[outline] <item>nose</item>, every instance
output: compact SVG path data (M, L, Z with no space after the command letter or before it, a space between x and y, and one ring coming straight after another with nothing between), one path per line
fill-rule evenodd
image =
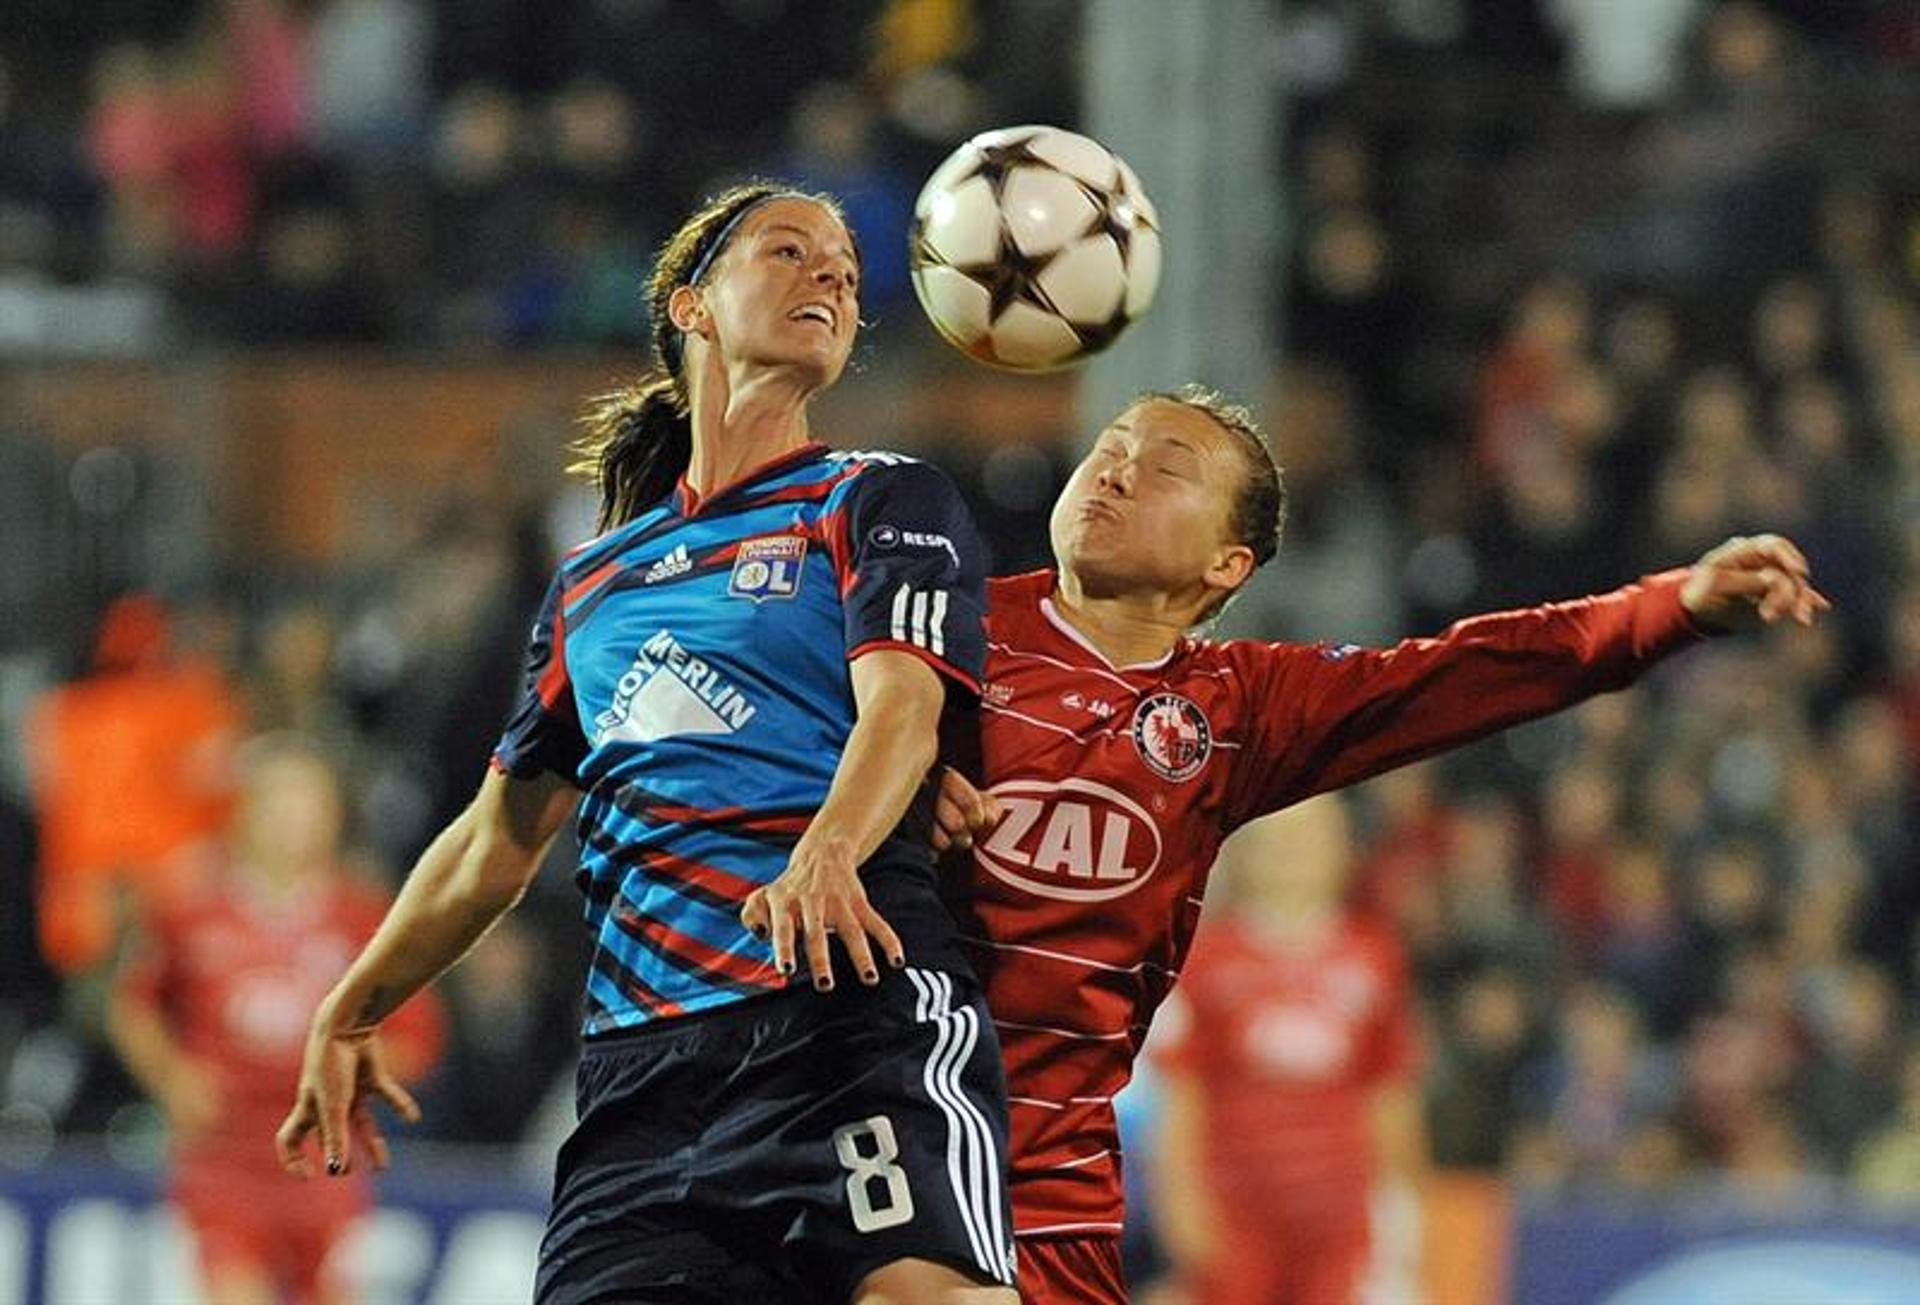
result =
M1096 473L1096 487L1100 490L1117 494L1124 497L1130 494L1133 483L1133 463L1130 457L1104 463Z
M852 269L837 262L829 262L818 265L813 272L813 278L817 284L837 290L850 290L854 283L854 273Z

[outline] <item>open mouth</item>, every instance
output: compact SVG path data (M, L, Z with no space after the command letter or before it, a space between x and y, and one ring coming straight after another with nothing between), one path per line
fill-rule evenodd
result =
M822 304L806 304L794 310L789 316L790 320L815 322L823 325L831 331L837 326L837 317L832 309Z

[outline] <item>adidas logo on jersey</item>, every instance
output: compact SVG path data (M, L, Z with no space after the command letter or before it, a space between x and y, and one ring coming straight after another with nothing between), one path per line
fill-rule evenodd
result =
M687 547L683 544L676 546L668 553L653 563L643 577L643 584L648 585L683 574L691 570L693 565Z

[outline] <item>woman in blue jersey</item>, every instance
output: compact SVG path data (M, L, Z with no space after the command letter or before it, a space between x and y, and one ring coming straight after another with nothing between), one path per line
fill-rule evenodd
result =
M963 504L940 472L899 454L833 454L811 439L808 404L843 371L857 330L859 258L838 207L828 198L757 184L724 193L693 215L664 247L648 285L656 372L590 413L585 465L602 489L601 534L563 559L533 632L524 694L474 801L424 852L382 927L314 1015L298 1097L276 1140L285 1166L306 1174L305 1140L316 1133L330 1173L387 1157L368 1105L378 1095L411 1119L417 1109L384 1069L373 1034L386 1015L463 954L520 897L554 835L576 806L591 953L576 1130L562 1149L536 1293L539 1301L1013 1301L1011 1231L1005 1188L1005 1091L990 1022L934 888L928 786L942 711L975 695L983 656L981 551Z

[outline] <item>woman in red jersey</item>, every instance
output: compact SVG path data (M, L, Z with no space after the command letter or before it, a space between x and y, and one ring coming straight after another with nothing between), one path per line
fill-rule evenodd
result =
M1657 660L1718 630L1790 620L1809 625L1826 606L1797 547L1774 534L1728 540L1693 563L1598 596L1465 620L1438 636L1384 648L1209 640L1193 635L1276 550L1285 501L1278 469L1248 412L1192 387L1136 400L1104 429L1063 490L1050 518L1056 569L990 581L987 662L977 787L951 774L942 801L942 828L974 849L969 874L956 875L954 907L987 990L1007 1062L1011 1108L1013 1200L1022 1297L1033 1304L1124 1302L1119 1246L1123 1209L1114 1096L1126 1082L1149 1024L1184 963L1211 864L1223 838L1246 821L1631 683Z
M349 1294L328 1254L373 1201L364 1176L338 1185L304 1186L280 1170L265 1144L283 1112L285 1086L299 1074L308 1015L352 955L371 937L387 904L385 894L346 869L341 843L342 809L337 777L327 761L297 736L267 736L248 745L233 827L196 895L155 911L118 981L109 1017L109 1035L123 1059L166 1117L170 1135L169 1196L193 1231L206 1292L215 1305L345 1301ZM401 1008L389 1022L392 1069L403 1081L419 1077L436 1057L443 1025L438 1003L428 994Z
M1200 935L1155 1031L1148 1053L1161 1074L1162 1106L1151 1176L1157 1225L1173 1265L1175 1282L1199 1305L1349 1305L1369 1276L1375 1190L1406 1189L1424 1160L1411 996L1404 951L1390 930L1348 909L1344 894L1353 851L1342 799L1327 794L1246 826L1222 854L1225 898Z

